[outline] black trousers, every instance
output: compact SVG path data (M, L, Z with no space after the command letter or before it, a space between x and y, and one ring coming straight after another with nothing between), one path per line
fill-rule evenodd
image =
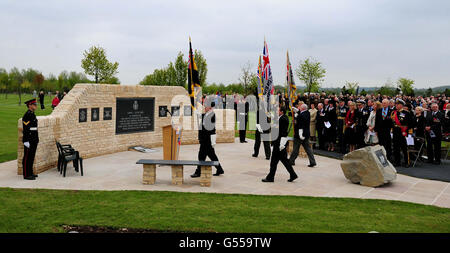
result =
M33 171L33 165L35 157L37 147L38 143L34 143L30 142L30 146L28 149L25 145L24 148L24 154L22 162L23 168L23 176L24 178L32 176L34 174Z
M287 157L287 154L286 147L282 150L279 149L279 141L274 144L270 165L270 171L266 178L266 179L270 180L274 180L275 175L277 168L278 163L281 161L289 173L291 178L295 177L296 175L295 171L294 170ZM286 145L288 145L287 142Z
M45 109L44 102L43 98L42 100L41 98L40 101L41 109Z
M319 149L325 149L325 145L326 139L324 135L324 128L320 127L321 128L317 128L318 136Z
M426 133L427 147L427 153L428 161L431 162L440 162L441 160L441 144L442 138L441 138L437 136L435 138L431 138L428 133L427 135Z
M343 133L344 125L344 120L342 120L338 119L337 124L337 140L339 144L339 151L342 153L346 153L346 146L344 138L344 131Z
M257 156L259 155L259 151L261 143L261 134L257 129L255 132L255 138L254 151L254 155ZM270 145L270 141L263 141L264 150L266 158L270 158L270 151L271 153Z
M309 138L305 138L304 140L300 140L299 138L294 138L293 149L293 150L289 159L290 164L294 164L299 152L300 146L304 146L302 147L304 148L309 160L309 163L312 165L316 164L316 163L313 152L310 146L309 142Z
M219 161L214 149L210 143L206 144L200 144L200 147L198 155L198 160L201 161L205 161L206 159L206 157L208 157L212 160L210 161ZM200 175L201 173L201 168L199 165L194 173ZM221 168L220 162L218 166L216 166L217 171L219 172L223 171L222 166Z
M392 157L392 143L391 138L390 131L381 131L376 134L378 134L379 144L385 148L388 160L391 161Z
M246 134L247 124L248 119L246 115L244 122L240 122L239 130L239 134L240 142L244 142L246 138Z
M408 162L407 145L405 136L403 136L400 129L395 128L393 132L393 147L394 163L399 164L401 160L400 157L400 151L402 151L405 163L409 163Z

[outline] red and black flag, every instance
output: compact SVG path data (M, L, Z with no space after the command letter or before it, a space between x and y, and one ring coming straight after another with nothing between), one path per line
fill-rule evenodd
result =
M195 87L200 87L200 83L198 70L195 61L193 51L192 52L191 38L189 38L189 48L190 46L189 53L188 74L188 92L190 97L191 103L192 108L195 109Z

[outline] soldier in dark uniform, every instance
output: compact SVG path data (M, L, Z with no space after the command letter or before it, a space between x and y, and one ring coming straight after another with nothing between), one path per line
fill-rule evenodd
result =
M248 121L249 103L245 100L246 96L240 101L238 102L237 109L237 120L239 123L238 125L239 129L239 133L240 143L247 143L246 138L247 123Z
M425 128L427 143L427 154L429 163L433 163L439 165L441 162L441 150L442 134L442 130L444 119L443 113L439 111L438 104L434 103L431 107L431 112L427 114L426 121L426 128Z
M407 137L410 122L412 121L410 117L410 113L403 109L405 102L399 98L396 103L396 109L391 113L391 117L393 125L393 146L394 166L400 166L400 150L402 151L404 159L403 167L409 167L409 164L407 150L406 135Z
M212 108L215 106L215 102L211 102L211 106L205 106L205 112L202 116L201 124L199 128L199 135L198 135L200 146L198 157L199 161L205 161L207 156L213 161L218 161L218 158L216 154L214 149L216 142L215 114ZM225 173L220 163L216 168L216 172L213 176L218 176ZM200 177L201 173L201 169L199 165L194 173L190 176L194 178L196 177Z
M22 118L23 128L23 134L24 154L22 162L23 170L23 175L24 179L29 180L34 180L38 176L33 173L33 165L36 152L37 146L39 142L38 131L37 126L38 128L38 121L34 113L37 107L36 98L25 102L26 106L27 104L28 109Z
M267 117L266 112L263 105L260 105L259 98L257 95L257 101L258 109L256 113L256 121L255 140L253 157L258 157L261 143L261 138L262 136L266 160L270 160L270 151L271 153L270 144L270 117ZM265 117L265 121L263 120Z
M358 108L355 115L356 123L356 129L357 147L360 148L365 146L364 137L364 135L367 130L367 122L370 115L370 114L366 107L365 106L365 101L363 100L358 100L357 103L358 104Z
M339 101L339 106L337 109L337 138L339 143L340 151L343 154L347 153L346 152L346 145L344 139L344 131L345 119L348 111L348 107L345 105L345 101L343 99Z
M298 177L289 161L287 157L287 153L286 149L288 132L289 124L289 119L286 115L286 107L279 107L278 112L279 117L278 132L278 138L272 142L273 148L271 160L270 165L270 171L266 178L262 179L263 182L274 182L274 179L277 168L278 162L281 161L288 171L290 175L290 179L287 181L292 182Z

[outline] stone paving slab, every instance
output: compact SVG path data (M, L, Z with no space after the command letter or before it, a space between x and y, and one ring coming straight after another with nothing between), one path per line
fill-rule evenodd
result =
M11 161L0 164L0 187L91 190L137 190L195 192L226 193L256 194L261 195L286 195L328 197L342 197L395 200L411 202L450 208L450 183L416 178L398 174L396 180L389 184L375 188L353 184L345 178L339 165L341 161L316 155L317 166L313 168L307 167L308 162L306 158L297 158L294 168L300 178L292 183L287 182L289 175L283 165L279 164L274 183L264 183L260 181L268 173L270 161L266 160L262 154L257 158L250 157L253 151L253 141L248 139L248 143L239 143L238 139L235 143L216 144L216 152L226 173L218 177L213 177L211 187L201 187L199 178L190 178L196 167L188 166L184 168L184 184L180 186L171 185L171 167L156 167L156 183L152 185L142 185L142 165L135 164L138 159L163 159L162 148L157 147L155 153L143 153L132 151L122 152L83 160L84 177L75 172L71 163L67 169L67 173L65 178L57 172L56 168L41 173L35 181L22 180L22 176L17 175L17 161ZM199 145L182 145L179 159L186 160L197 160Z

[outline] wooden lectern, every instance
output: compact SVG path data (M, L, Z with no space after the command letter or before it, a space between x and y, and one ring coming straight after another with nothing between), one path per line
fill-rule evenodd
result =
M180 146L179 144L179 140L181 140L181 129L177 134L177 130L172 127L172 125L167 125L162 128L163 134L163 154L164 160L178 160L178 155Z

